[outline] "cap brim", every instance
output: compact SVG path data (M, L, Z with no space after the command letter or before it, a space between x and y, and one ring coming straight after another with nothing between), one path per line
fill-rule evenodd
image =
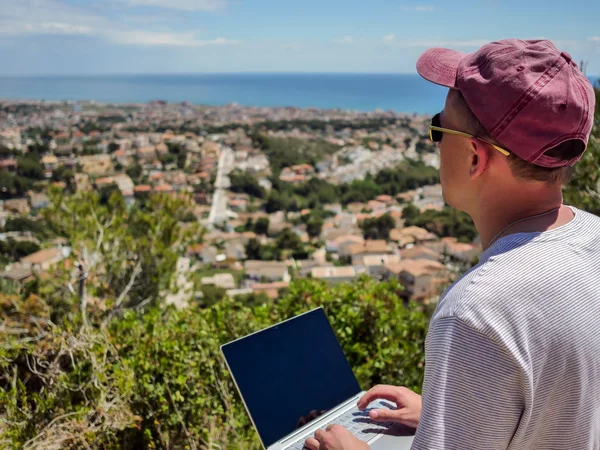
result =
M424 52L417 61L417 70L420 75L427 80L436 84L450 88L456 88L457 73L459 64L469 54L449 49L439 48L433 48Z

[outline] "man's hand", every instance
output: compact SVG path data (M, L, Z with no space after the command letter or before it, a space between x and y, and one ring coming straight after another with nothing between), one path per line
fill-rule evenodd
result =
M377 385L365 393L358 401L358 408L362 410L366 408L372 401L379 399L384 399L396 403L398 409L376 409L369 412L369 416L372 420L379 421L393 421L413 428L417 428L420 420L422 405L421 396L404 387L399 387L388 385Z
M342 426L332 424L327 427L326 430L316 430L314 437L306 440L305 447L311 450L369 450L369 447L367 443L358 439Z

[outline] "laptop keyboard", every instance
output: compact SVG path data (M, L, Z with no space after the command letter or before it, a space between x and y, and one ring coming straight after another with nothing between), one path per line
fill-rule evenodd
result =
M335 424L343 426L350 431L353 435L362 440L366 441L383 431L393 423L391 422L384 422L374 421L369 418L369 411L373 409L379 409L383 408L390 409L394 407L388 402L378 400L370 404L366 409L362 411L355 407L336 417L329 422L323 425L321 429L326 429L328 425ZM304 437L288 447L284 450L301 450L305 448L304 444L307 438L314 436L314 433Z

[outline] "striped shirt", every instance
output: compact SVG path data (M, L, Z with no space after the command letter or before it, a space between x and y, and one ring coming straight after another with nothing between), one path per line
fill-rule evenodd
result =
M421 419L412 449L578 449L600 449L600 218L572 207L575 217L568 224L545 232L513 234L500 239L482 253L478 263L443 294L432 319L426 342L426 362Z

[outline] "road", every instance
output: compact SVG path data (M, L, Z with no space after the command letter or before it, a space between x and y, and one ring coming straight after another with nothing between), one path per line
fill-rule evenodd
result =
M215 181L215 190L212 201L211 210L207 222L212 225L221 222L230 216L230 212L227 206L226 188L227 190L230 186L230 181L228 175L232 171L234 162L234 154L232 149L228 147L223 147L219 159L217 171L217 175Z

